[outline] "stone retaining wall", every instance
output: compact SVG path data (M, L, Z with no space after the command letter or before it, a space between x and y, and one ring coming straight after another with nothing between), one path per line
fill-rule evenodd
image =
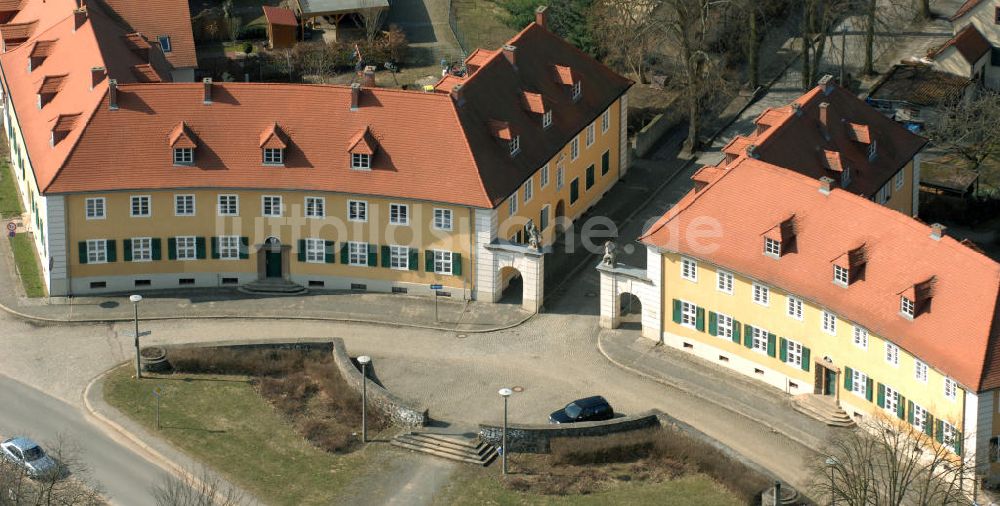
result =
M565 424L508 424L507 430L508 448L510 452L531 453L550 453L550 441L554 438L573 437L591 437L638 430L662 426L659 417L663 413L655 409L641 414L606 421ZM501 445L502 433L502 424L480 424L479 435L482 440L497 446Z
M421 427L425 425L428 417L428 409L421 407L412 407L384 388L373 381L368 381L367 390L368 402L390 417L395 424L407 427ZM362 375L360 370L347 353L342 339L336 338L332 340L334 361L346 382L360 394L362 387Z

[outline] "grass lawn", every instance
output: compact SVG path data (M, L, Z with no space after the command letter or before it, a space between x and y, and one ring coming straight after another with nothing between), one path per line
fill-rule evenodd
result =
M456 20L460 37L464 38L465 48L470 52L477 48L497 49L519 31L506 25L505 21L509 16L508 12L493 0L453 0L452 4L456 14Z
M25 233L19 233L13 238L9 239L11 248L13 252L15 263L20 274L21 279L25 292L28 297L41 297L45 296L45 291L44 284L40 270L34 243L31 236Z
M18 196L17 187L13 172L6 160L0 160L0 217L5 218L12 218L20 215L22 211L20 200Z
M266 503L277 505L335 505L337 495L353 476L370 464L365 451L344 455L329 454L311 445L257 393L245 377L178 374L157 378L145 378L138 382L132 379L130 366L123 366L112 372L106 379L104 390L105 401L154 431L154 400L150 392L156 385L163 389L160 408L161 436L196 459L202 461Z
M546 505L601 506L609 504L626 504L630 506L714 506L741 505L740 501L719 484L705 475L697 474L657 483L624 483L610 490L584 495L550 496L511 490L502 485L497 464L485 469L467 467L456 472L450 484L435 497L434 503L441 505Z

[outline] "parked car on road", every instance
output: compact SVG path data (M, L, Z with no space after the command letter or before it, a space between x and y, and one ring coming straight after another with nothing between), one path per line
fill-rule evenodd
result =
M601 396L594 396L576 400L568 404L563 408L552 413L549 418L550 422L555 424L608 420L614 417L614 413L613 409L606 399Z
M36 478L58 472L58 465L52 458L48 456L38 444L26 437L15 437L4 440L0 445L0 452L6 460L23 469L29 477Z

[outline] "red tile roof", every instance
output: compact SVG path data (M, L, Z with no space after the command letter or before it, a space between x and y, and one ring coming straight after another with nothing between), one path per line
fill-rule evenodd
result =
M141 33L151 40L155 40L162 35L169 35L172 51L164 55L170 64L178 68L197 68L197 62L189 6L186 0L102 0L134 30Z
M939 56L945 49L954 46L967 62L974 65L978 61L991 50L991 44L974 25L970 23L952 38L939 48L933 55L935 57Z
M983 0L966 0L956 11L954 15L949 19L954 21L962 17L977 7Z
M350 141L348 147L348 151L353 154L359 154L374 155L376 150L377 145L371 135L370 129L367 126L363 131L359 131Z
M293 11L289 9L285 8L270 6L264 5L266 6L262 6L263 12L268 23L272 25L294 26L298 26L298 21Z
M58 93L67 79L67 74L59 75L45 76L42 81L37 91L37 94L47 94Z
M688 193L640 238L643 243L665 251L681 253L732 270L807 299L890 340L968 388L979 391L1000 385L1000 335L1000 264L949 237L933 240L930 227L902 214L837 188L824 196L817 180L756 160L743 158L701 190ZM761 234L794 215L796 249L775 260L763 255ZM865 274L845 289L833 283L831 262L864 244ZM899 294L934 278L931 308L910 321L899 314ZM721 232L710 238L701 233L696 241L689 241L686 231L703 225L707 218L721 226Z
M543 97L539 94L525 91L522 95L523 101L523 106L527 111L538 114L543 114L546 110Z
M30 53L30 57L35 58L44 58L50 55L56 42L55 40L37 40L34 44Z
M287 138L277 123L273 123L261 133L259 143L259 148L284 149L288 147L288 143Z
M174 148L195 148L197 145L193 140L184 122L179 122L171 132L168 139L170 146Z

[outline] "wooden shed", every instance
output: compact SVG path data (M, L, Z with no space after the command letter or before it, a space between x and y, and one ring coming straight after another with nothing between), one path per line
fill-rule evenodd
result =
M293 11L289 9L285 8L269 6L262 6L267 23L267 31L269 48L273 49L290 48L296 44L298 32L298 21Z

